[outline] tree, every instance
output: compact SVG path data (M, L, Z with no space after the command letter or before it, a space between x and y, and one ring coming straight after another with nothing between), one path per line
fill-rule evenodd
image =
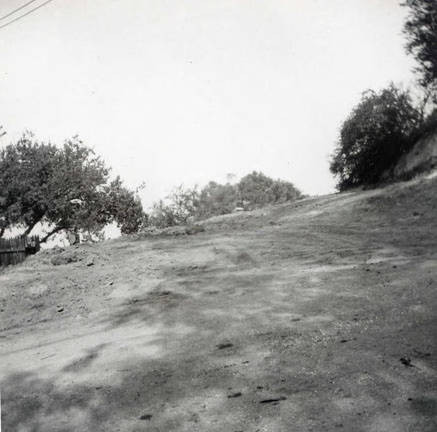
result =
M270 178L260 172L253 171L253 172L245 176L239 181L238 186L239 195L241 200L249 203L255 207L261 206L267 204L269 201L269 196L268 191L272 186L274 181Z
M420 83L425 89L429 89L432 93L435 101L437 97L437 0L407 0L401 5L409 8L409 12L403 31L407 38L407 44L406 46L407 52L414 56L418 63L417 71L420 75Z
M403 153L409 150L416 137L416 132L422 121L421 113L412 104L409 92L400 90L392 84L388 87L379 92L369 90L363 93L361 100L343 124L340 131L340 139L331 160L330 170L338 177L338 189L343 190L354 186L374 184L381 180L382 174L392 167Z
M154 204L149 220L149 225L150 225L160 228L170 227L187 223L188 219L196 214L198 207L199 194L196 188L185 188L181 185L172 191L165 201L161 200L157 203Z
M46 196L49 200L49 205L45 214L45 222L53 227L41 241L45 241L50 237L58 232L71 229L91 233L96 233L102 230L104 226L112 221L113 216L107 207L107 193L105 187L109 179L109 169L105 165L101 158L95 155L93 150L86 146L76 137L65 142L62 148L57 151L55 157L56 169L47 180L47 189Z
M57 150L54 145L35 142L31 134L26 134L14 145L10 145L0 151L0 209L1 221L0 238L7 228L16 225L25 227L24 234L29 234L37 223L42 220L50 207L49 180L56 171L56 158Z
M202 218L217 215L221 215L231 213L237 205L239 198L237 186L227 183L224 185L211 181L200 192L199 197L198 208L196 212L198 216Z
M234 185L229 183L221 184L211 181L198 192L196 188L184 188L180 186L173 191L171 195L167 197L165 201L161 200L154 204L148 223L158 228L163 228L187 223L190 217L198 219L203 219L214 216L232 213L236 207L243 204L251 208L262 207L263 205L295 200L302 196L299 190L291 183L280 180L274 180L258 172L254 172L242 178L238 184Z
M242 178L238 184L239 195L242 202L247 202L250 207L260 207L267 204L273 204L288 201L292 201L301 197L301 193L292 183L280 180L274 180L260 172L255 171Z
M140 202L133 193L123 187L120 179L109 182L109 170L101 159L94 154L93 150L85 146L77 137L69 140L60 148L48 143L39 142L30 134L26 134L15 144L9 145L0 151L0 237L6 229L12 226L24 227L23 234L28 235L38 223L48 226L48 231L41 241L46 241L58 232L71 230L77 232L98 233L109 223L116 222L123 232L132 232L140 227L144 213Z
M283 203L289 201L293 201L302 197L302 194L292 183L281 180L275 180L270 188L269 193L271 203Z
M122 234L129 234L137 232L148 223L148 216L144 213L141 201L133 192L124 187L120 177L118 177L105 187L105 194L107 201L106 207L108 215L113 218L120 230Z

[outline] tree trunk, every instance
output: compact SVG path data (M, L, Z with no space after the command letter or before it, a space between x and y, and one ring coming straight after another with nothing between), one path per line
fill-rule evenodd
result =
M23 234L25 236L29 235L33 229L38 223L42 221L45 215L45 213L44 211L41 215L41 213L35 216L35 217L31 223L30 223L26 229Z
M40 241L40 243L44 243L53 235L64 229L63 227L55 227L55 228L44 236Z
M36 225L42 218L42 217L32 222L26 229L23 234L24 236L28 236L33 229Z

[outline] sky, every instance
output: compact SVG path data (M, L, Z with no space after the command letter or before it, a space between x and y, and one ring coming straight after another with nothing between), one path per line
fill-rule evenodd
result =
M367 88L380 89L392 81L408 86L413 84L413 60L405 54L402 26L406 11L394 0L54 0L33 13L0 30L0 123L8 133L0 141L3 146L19 137L25 129L32 130L38 138L58 143L77 134L90 146L133 188L145 181L146 187L141 193L145 207L165 196L177 185L203 185L212 180L224 182L230 172L238 178L254 170L292 182L306 194L326 194L334 191L335 182L329 171L329 156L334 149L341 124ZM26 0L1 0L0 17L23 4ZM31 6L44 3L37 0Z

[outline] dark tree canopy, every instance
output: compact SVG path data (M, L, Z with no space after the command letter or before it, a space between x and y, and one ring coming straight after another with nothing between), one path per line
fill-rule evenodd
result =
M336 149L332 157L330 169L338 179L338 188L342 190L359 185L369 185L377 183L385 172L390 169L403 153L409 149L416 138L415 134L422 121L421 113L413 106L409 92L399 90L393 84L378 93L370 90L363 93L361 100L343 124L340 131L340 138Z
M29 234L36 224L42 220L47 213L51 205L50 180L56 172L56 165L57 151L56 147L50 144L42 144L34 142L32 135L25 135L14 145L10 145L0 151L0 219L1 229L0 233L2 236L6 228L17 225L25 227L25 234Z
M423 86L433 92L434 99L437 97L437 0L407 0L401 4L409 9L409 14L404 26L404 33L407 38L407 51L414 56L418 63L417 70L421 77L420 81Z
M79 231L96 234L110 223L115 221L124 233L138 230L144 218L144 213L141 204L134 194L123 186L119 178L109 182L109 170L100 158L77 138L66 141L62 147L57 147L49 143L39 142L30 134L25 134L17 143L8 145L0 151L0 236L4 234L5 229L15 226L24 228L24 234L29 234L39 222L50 227L42 242L59 232L69 230Z

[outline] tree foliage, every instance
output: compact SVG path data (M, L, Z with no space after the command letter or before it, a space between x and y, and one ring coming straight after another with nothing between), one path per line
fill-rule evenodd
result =
M123 186L120 179L109 182L109 170L101 159L97 156L77 138L66 141L60 148L49 143L39 142L30 134L25 134L15 143L7 146L0 151L0 236L4 234L5 229L15 226L24 228L24 234L28 235L39 222L50 228L42 241L46 240L56 233L68 230L97 233L107 224L114 222L120 227L122 232L131 232L139 229L144 217L141 204L134 194Z
M262 173L255 171L243 177L238 184L238 189L239 195L242 201L249 203L254 207L257 207L265 205L269 202L269 197L271 188L273 184L274 180L268 177Z
M415 134L422 121L421 113L413 106L409 92L400 90L392 84L388 87L379 92L369 90L363 93L361 100L341 127L339 142L332 158L330 169L338 177L338 189L343 190L354 186L374 184L381 180L383 173L390 169L403 153L409 149L416 138Z
M104 194L106 202L105 207L108 215L108 219L113 219L117 224L122 234L129 234L137 232L141 229L143 225L147 224L147 220L148 216L144 213L141 201L135 194L124 186L119 176L117 178L104 188Z
M434 99L437 98L437 0L407 0L401 4L409 9L408 17L404 25L404 33L407 38L407 43L406 47L408 52L413 55L418 63L417 71L419 72L421 85L433 92Z
M280 180L274 180L259 172L254 171L241 179L237 184L209 182L206 186L199 191L195 188L185 188L180 186L174 190L170 196L154 204L149 220L149 225L161 228L184 224L191 218L204 219L213 216L227 214L233 212L236 207L243 207L248 210L266 205L295 200L302 196L299 190L291 183Z
M56 157L57 151L56 147L50 144L42 144L32 141L33 136L26 134L14 145L10 145L0 151L0 217L1 229L0 233L2 236L6 228L16 225L25 226L25 234L29 234L35 225L42 220L51 205L51 201L49 180L56 171Z
M153 205L152 211L149 218L149 225L162 228L185 224L189 218L195 215L198 207L199 194L196 188L184 188L181 184L179 187L175 188L165 201L161 200Z
M245 203L251 208L261 207L268 204L274 204L288 201L292 201L301 197L301 193L292 183L280 180L274 180L260 172L255 171L242 178L238 184L238 189L240 200Z
M237 187L229 183L221 184L211 181L202 189L199 195L197 214L201 218L205 218L217 215L221 215L230 213L234 210L238 203L239 197Z

